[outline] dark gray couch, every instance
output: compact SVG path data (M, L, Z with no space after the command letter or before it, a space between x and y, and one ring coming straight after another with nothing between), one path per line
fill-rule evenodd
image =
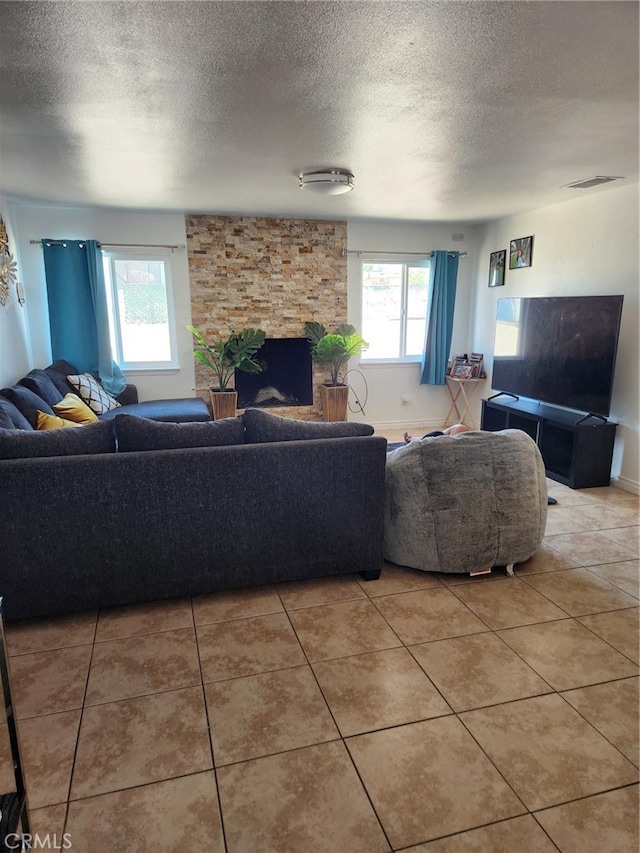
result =
M39 409L47 414L54 414L52 406L60 402L67 393L77 393L75 388L67 381L67 375L79 373L77 369L68 362L60 360L45 368L32 370L11 387L3 388L0 392L0 427L11 427L19 429L34 429L36 424L36 413ZM100 419L110 419L124 412L159 421L172 422L210 421L211 416L205 401L200 398L188 398L168 399L139 402L136 386L128 384L123 393L116 398L120 406L100 415Z
M7 620L62 613L328 575L361 572L370 580L378 576L382 565L385 438L353 433L373 431L359 424L310 424L278 418L260 410L247 410L242 417L215 422L189 424L157 423L122 414L113 421L41 433L0 429L0 540L1 546L0 589ZM177 446L208 441L217 442L214 446ZM39 450L49 455L28 455Z

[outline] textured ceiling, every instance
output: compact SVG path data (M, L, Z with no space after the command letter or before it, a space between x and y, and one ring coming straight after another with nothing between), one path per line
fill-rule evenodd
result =
M0 190L9 197L57 203L216 213L342 218L481 222L605 189L567 190L563 185L596 175L620 175L630 182L638 180L638 2L234 2L31 2L0 2ZM355 173L356 188L350 195L324 198L297 189L299 171L330 166L345 168Z

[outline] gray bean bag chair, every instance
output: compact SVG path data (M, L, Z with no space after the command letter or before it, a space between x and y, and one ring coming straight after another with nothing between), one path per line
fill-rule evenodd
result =
M506 566L510 575L514 564L529 559L538 548L544 535L547 513L547 488L544 464L535 442L522 431L510 429L497 432L474 432L416 440L387 454L384 547L384 558L393 563L426 571L462 573L495 566Z

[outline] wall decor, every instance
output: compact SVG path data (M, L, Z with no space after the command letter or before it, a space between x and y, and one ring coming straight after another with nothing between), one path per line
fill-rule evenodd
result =
M11 285L15 285L18 290L19 304L24 304L24 294L17 280L17 265L10 252L6 227L0 216L0 306L5 306L9 303Z
M493 287L505 285L505 279L506 249L490 253L490 268L488 286Z
M533 236L529 236L510 241L510 252L509 269L511 270L528 267L532 265Z

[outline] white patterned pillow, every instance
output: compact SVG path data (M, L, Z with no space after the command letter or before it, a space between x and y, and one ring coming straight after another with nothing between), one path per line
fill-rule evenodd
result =
M120 407L122 405L107 393L92 375L88 373L78 375L67 375L67 380L76 390L81 399L98 415L103 414L113 409Z

